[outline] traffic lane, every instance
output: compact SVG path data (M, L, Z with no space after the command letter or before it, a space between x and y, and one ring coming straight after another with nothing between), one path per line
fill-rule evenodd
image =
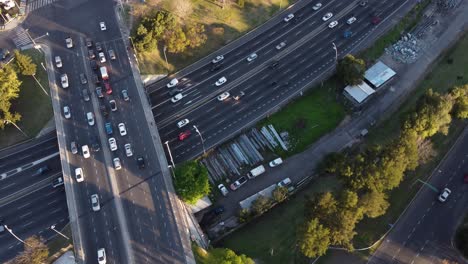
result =
M42 155L43 148L52 145L58 146L57 142L56 135L55 131L52 131L41 137L37 139L32 139L31 141L24 143L25 142L0 150L0 169L5 170L4 168L12 162L15 162L17 159L22 158L27 155L31 156Z
M58 153L57 150L58 146L56 141L46 145L40 146L35 151L29 150L25 151L21 154L4 161L0 167L0 174L7 173L12 170L22 167L37 161L45 157Z

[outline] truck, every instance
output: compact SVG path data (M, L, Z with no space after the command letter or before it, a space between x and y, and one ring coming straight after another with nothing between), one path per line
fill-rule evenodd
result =
M107 71L107 68L105 66L101 66L100 69L101 76L103 80L108 80L109 78Z
M264 173L265 171L265 169L263 165L261 165L257 167L248 172L247 175L249 179L252 179Z

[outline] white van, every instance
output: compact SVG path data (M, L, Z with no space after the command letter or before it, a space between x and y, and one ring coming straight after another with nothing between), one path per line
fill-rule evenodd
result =
M263 165L261 165L253 169L249 172L248 173L247 175L249 179L252 179L264 173L265 171L265 169Z

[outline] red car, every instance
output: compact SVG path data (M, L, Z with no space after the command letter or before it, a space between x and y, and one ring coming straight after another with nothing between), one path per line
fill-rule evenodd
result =
M378 16L373 16L371 21L372 23L372 24L376 25L380 23L381 22L381 18Z
M465 173L464 176L464 183L468 183L468 173Z
M179 134L179 140L182 141L187 138L191 135L191 131L190 130L186 130L188 131L182 132Z
M109 82L105 81L107 82L104 82L106 93L107 94L109 95L112 94L112 89Z

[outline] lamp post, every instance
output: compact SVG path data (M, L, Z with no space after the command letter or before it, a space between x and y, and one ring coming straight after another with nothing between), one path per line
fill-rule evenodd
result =
M6 119L4 120L4 124L9 124L9 123L14 125L25 137L28 137L28 135L15 123L10 120Z
M69 240L71 239L67 237L67 236L55 229L55 225L53 225L49 228L54 231L60 235L68 240Z
M336 46L334 42L332 42L333 48L335 51L335 62L339 61L338 60L338 51Z
M172 166L175 170L175 165L173 159L172 154L169 147L169 141L166 141L165 144L167 147L167 148L170 158L172 165Z
M163 51L165 59L166 64L166 68L169 73L169 67L167 58L166 54L166 50L167 48L168 47L164 46Z
M34 41L36 40L49 35L48 31L47 33L46 31L46 34L45 34L34 39L33 39L29 33L29 29L25 29L24 31L25 31L27 35L31 40L34 46L34 48L38 49L41 47Z
M195 125L193 125L193 127L200 137L203 149L203 153L206 154L206 152L204 144L204 140L201 133Z
M4 228L14 237L19 241L22 243L27 245L24 241L14 234L12 230L10 228L9 229L7 225L4 225Z

